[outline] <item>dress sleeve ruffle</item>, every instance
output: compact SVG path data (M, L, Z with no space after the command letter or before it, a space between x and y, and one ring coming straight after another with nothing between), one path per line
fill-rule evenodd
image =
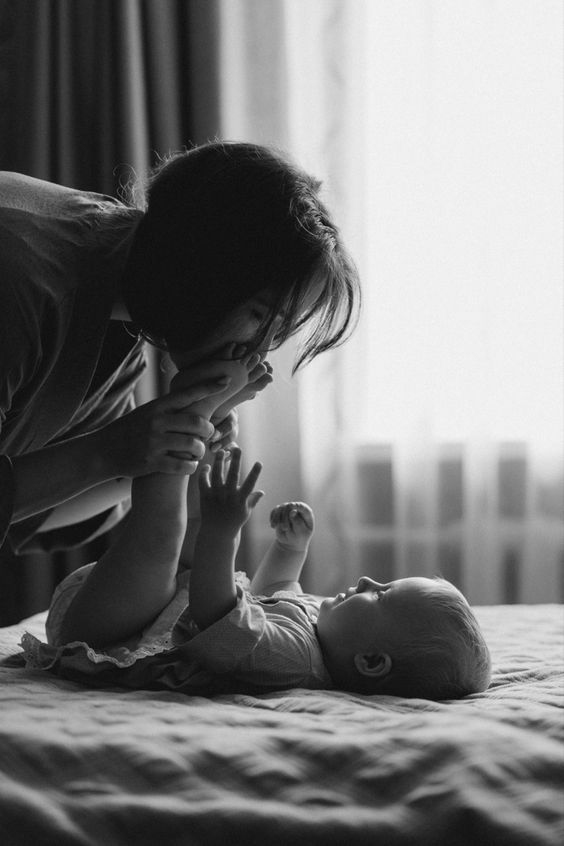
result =
M234 673L241 661L252 653L263 636L266 624L266 615L259 603L251 601L244 584L239 583L237 587L237 601L235 607L226 615L202 631L196 631L193 637L183 643L179 649L187 662L196 662L210 672L221 675ZM180 617L179 626L184 622Z

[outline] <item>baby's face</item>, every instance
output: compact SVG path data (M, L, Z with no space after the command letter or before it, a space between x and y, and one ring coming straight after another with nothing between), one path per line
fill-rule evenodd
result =
M321 603L317 625L319 638L324 649L331 654L353 654L370 652L376 647L380 650L393 652L395 644L401 643L410 619L415 621L422 612L426 594L448 589L456 590L451 586L426 578L405 578L386 583L380 583L363 576L355 586L333 598L327 598Z

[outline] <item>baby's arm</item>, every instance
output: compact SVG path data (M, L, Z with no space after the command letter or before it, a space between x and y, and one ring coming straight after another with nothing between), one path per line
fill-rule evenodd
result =
M255 463L245 480L239 485L241 454L240 448L234 448L229 468L227 470L225 453L221 450L217 453L211 472L208 465L203 467L200 476L200 501L201 523L195 547L190 579L190 609L192 617L198 627L203 630L230 612L237 602L237 596L234 578L234 565L239 533L263 493L253 490L262 468L259 463Z
M303 592L299 580L314 529L313 511L303 502L290 502L276 507L271 513L270 519L271 525L275 530L275 538L266 553L251 582L251 589L255 594L270 595L279 590L289 590L299 593Z

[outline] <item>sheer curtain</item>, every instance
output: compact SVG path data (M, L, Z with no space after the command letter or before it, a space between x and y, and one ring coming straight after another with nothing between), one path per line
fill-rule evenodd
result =
M243 413L243 441L254 457L264 459L265 502L253 520L256 550L267 542L267 509L279 499L305 497L316 508L318 530L305 578L307 586L325 593L353 582L362 572L387 578L440 572L461 586L473 602L562 600L563 581L562 472L562 5L523 0L388 3L377 0L225 0L219 3L221 135L279 144L325 181L327 198L361 270L365 296L363 320L353 340L340 351L321 357L293 382L288 379L288 352L277 360L278 384Z

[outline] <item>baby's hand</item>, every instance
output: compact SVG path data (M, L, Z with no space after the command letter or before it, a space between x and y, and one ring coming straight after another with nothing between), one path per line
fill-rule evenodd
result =
M241 459L241 449L235 446L231 453L231 459L228 469L226 453L222 450L217 453L212 469L208 464L202 467L199 481L200 503L202 523L210 524L220 533L225 532L234 536L248 520L255 506L263 495L263 491L253 491L263 466L258 462L254 464L249 473L239 487L239 475Z
M286 548L298 551L306 551L314 530L314 516L310 507L302 502L290 502L276 506L272 511L270 517L270 523L275 532L278 543Z

